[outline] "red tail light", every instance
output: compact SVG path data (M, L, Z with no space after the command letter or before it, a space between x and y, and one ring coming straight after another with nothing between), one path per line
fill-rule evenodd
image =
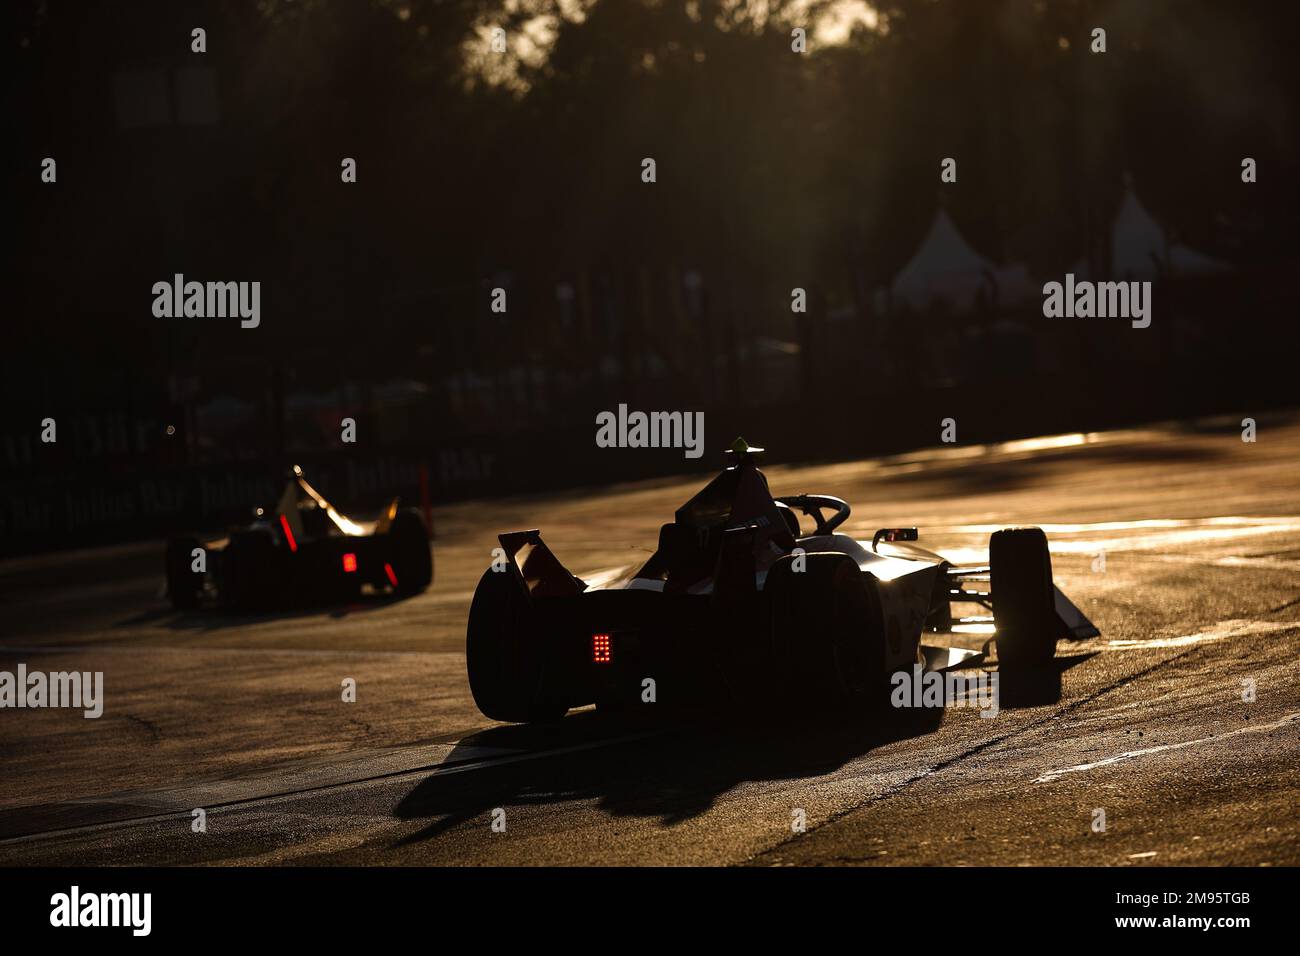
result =
M384 563L384 569L385 573L392 587L396 588L398 585L398 580L391 563Z
M280 521L286 540L290 548L291 552L296 552L297 548L297 544L292 532L287 516L281 513Z
M592 659L594 663L610 663L612 659L610 634L606 633L595 633L592 638Z
M347 573L354 573L357 569L357 559L355 553L345 553L342 557L342 561L343 571Z

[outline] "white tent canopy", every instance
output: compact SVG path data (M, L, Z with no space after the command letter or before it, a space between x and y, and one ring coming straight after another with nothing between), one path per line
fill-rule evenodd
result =
M894 306L905 305L922 311L936 302L943 302L956 312L972 308L982 288L991 296L996 293L1000 305L1015 304L1036 291L1030 281L1027 268L1021 263L1000 267L974 250L961 235L946 210L940 207L928 232L914 255L895 276L891 288Z
M1206 275L1231 271L1233 267L1231 264L1200 253L1183 244L1176 243L1169 248L1169 264L1171 271L1177 275Z
M1137 200L1130 181L1126 176L1125 192L1112 227L1112 248L1111 279L1128 281L1154 279L1161 271L1177 275L1200 275L1231 271L1230 264L1203 254L1182 243L1170 244L1165 231Z
M941 208L936 214L933 224L915 254L894 278L891 288L895 305L905 304L919 310L927 307L937 300L942 300L956 310L966 310L973 304L980 288L990 285L994 264L977 253L958 232L946 210Z
M890 286L893 307L905 306L921 311L940 301L956 312L971 310L982 289L1001 306L1014 306L1037 296L1041 291L1022 262L999 266L977 253L959 232L945 209L940 208L917 251L895 276ZM1126 176L1124 193L1111 227L1111 257L1109 275L1093 277L1085 259L1077 260L1069 270L1079 279L1118 281L1152 280L1161 274L1204 275L1229 271L1234 267L1179 243L1170 243L1165 230L1144 207L1135 195L1130 178Z
M1168 245L1164 230L1139 202L1130 184L1126 183L1125 192L1112 227L1111 279L1128 281L1154 279L1161 270L1160 265L1168 260Z

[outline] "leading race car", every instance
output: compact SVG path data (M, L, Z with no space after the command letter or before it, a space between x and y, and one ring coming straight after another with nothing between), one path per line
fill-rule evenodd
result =
M784 703L873 704L889 696L889 674L918 665L941 670L969 661L979 652L921 645L922 634L952 632L954 627L994 627L1000 669L1035 668L1053 658L1058 639L1093 637L1099 632L1054 585L1046 536L1039 528L1006 528L991 535L988 566L959 566L917 545L916 528L882 528L867 542L835 532L850 515L849 505L837 497L805 494L773 498L754 458L759 450L736 440L727 467L662 526L657 550L643 566L588 583L574 575L553 555L536 529L499 535L505 557L484 573L475 591L467 626L467 671L474 700L488 718L514 722L548 721L586 704L618 709L644 699L650 686L656 701L769 710ZM992 614L954 619L955 604L979 605ZM814 525L805 534L799 515Z
M165 560L168 598L177 609L197 607L206 600L234 608L261 609L292 603L351 600L360 595L363 584L405 596L424 590L432 581L433 565L427 528L418 510L401 508L395 497L376 521L359 521L344 516L304 479L301 468L294 466L278 503L269 511L257 507L253 521L211 541L191 536L175 537L167 545Z

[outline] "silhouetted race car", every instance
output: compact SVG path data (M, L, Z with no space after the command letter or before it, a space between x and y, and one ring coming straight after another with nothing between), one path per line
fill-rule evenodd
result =
M405 595L419 592L431 584L433 567L428 531L420 514L415 509L400 509L396 497L376 521L356 521L341 514L303 478L301 469L295 465L280 500L270 512L258 507L250 524L232 529L226 537L207 541L191 536L172 538L166 549L167 593L174 608L193 608L207 600L238 608L263 608L294 603L348 600L360 595L363 584Z
M983 629L995 634L1000 668L1033 668L1053 658L1058 638L1094 637L1098 631L1054 585L1046 536L1039 528L1006 528L991 535L988 566L959 566L917 545L916 528L885 528L863 542L835 531L850 515L849 505L837 497L805 494L773 498L753 458L759 450L736 440L727 467L661 527L657 551L643 566L584 582L559 562L534 529L499 535L505 557L483 574L474 595L467 625L467 670L478 709L493 720L522 722L553 720L575 706L622 707L645 700L652 680L655 701L770 710L785 703L871 705L888 697L890 674L917 665L938 671L975 662L978 650L921 645L921 634ZM955 604L983 607L990 615L954 619ZM798 516L812 520L806 534Z

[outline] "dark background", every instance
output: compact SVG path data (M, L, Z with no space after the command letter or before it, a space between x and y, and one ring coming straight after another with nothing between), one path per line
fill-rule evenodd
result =
M0 358L0 554L220 525L271 496L283 467L295 461L344 508L372 508L393 491L442 501L710 468L737 432L787 460L858 455L938 444L940 418L955 417L961 442L1296 404L1298 5L1289 2L910 0L871 4L871 17L834 43L815 28L842 4L622 1L31 2L13 3L9 212L16 241ZM1121 320L1045 320L1039 288L1082 263L1105 280L1127 187L1166 235L1226 267L1201 276L1153 258L1154 322L1142 331ZM942 211L978 254L999 266L1023 264L1035 290L1016 301L991 278L972 303L909 305L888 291ZM594 415L622 403L639 410L705 411L706 457L688 462L679 450L597 450ZM151 286L180 272L190 279L261 281L261 328L226 319L155 319ZM792 25L809 27L809 53L790 52ZM507 29L509 52L488 52L489 26ZM939 161L958 158L958 183L940 184ZM792 287L808 290L808 314L790 312ZM341 417L358 420L357 444L340 442ZM341 158L357 159L358 183L340 183ZM507 289L508 313L490 312L491 288ZM1257 159L1259 182L1241 183L1242 157ZM1088 51L1094 26L1107 29L1107 53ZM43 157L57 159L57 184L39 181ZM58 444L40 443L44 417L58 421ZM207 53L190 52L192 28L207 30ZM641 182L642 158L656 159L658 182Z

